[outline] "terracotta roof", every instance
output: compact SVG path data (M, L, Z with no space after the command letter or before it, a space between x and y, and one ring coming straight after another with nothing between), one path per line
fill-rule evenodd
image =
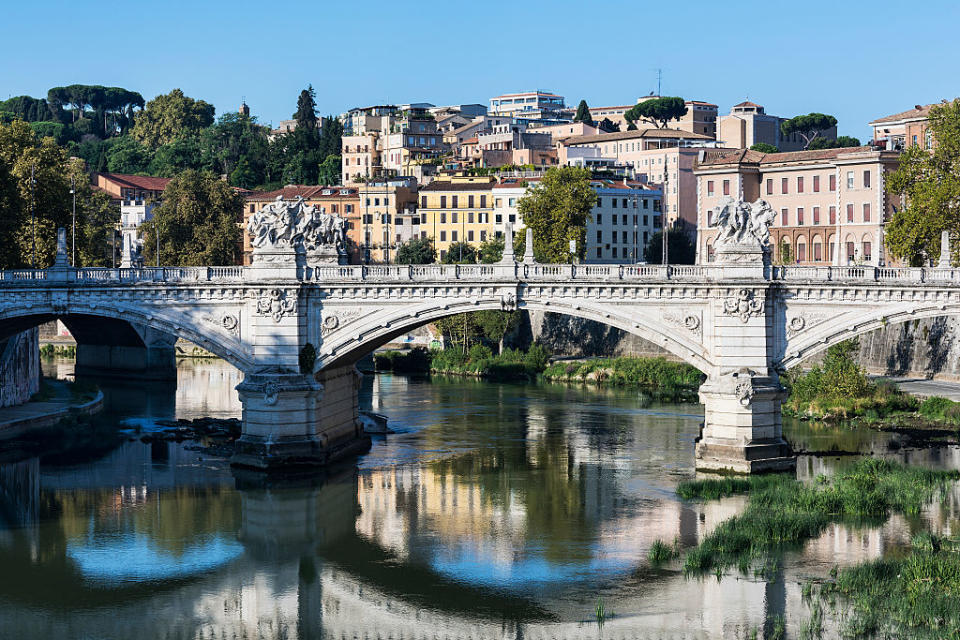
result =
M711 136L673 129L667 129L647 128L628 131L568 137L563 140L566 145L610 142L614 141L641 138L673 138L693 140L713 140Z
M494 182L456 182L436 180L421 188L420 191L483 191L490 190L493 186Z
M687 100L684 104L690 104L702 106L713 107L718 107L718 105L711 103L703 101L691 100Z
M927 118L931 108L937 103L925 105L917 105L913 108L899 113L877 119L870 122L869 125L895 122L903 120Z
M734 109L736 107L751 107L762 108L762 105L760 105L750 101L745 101L734 105Z
M165 178L101 172L98 174L126 188L134 188L155 191L163 191L171 179Z
M358 191L356 187L330 186L288 185L280 189L267 192L250 192L244 196L246 200L261 201L270 201L281 195L284 199L291 200L298 196L302 197L306 200L341 197L340 191L345 189L349 191L349 196L358 196ZM325 195L322 192L327 189L333 190L333 194Z
M859 147L846 147L816 150L770 153L764 153L747 149L741 149L720 153L706 158L699 162L699 166L710 166L748 163L767 164L825 160L834 159L843 154L874 151L873 147L867 146Z

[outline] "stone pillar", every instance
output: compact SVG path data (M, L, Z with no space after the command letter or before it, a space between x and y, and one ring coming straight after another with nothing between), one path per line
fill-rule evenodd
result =
M949 232L945 230L941 234L941 242L940 255L937 268L949 269L951 265L951 254Z
M724 277L740 282L711 304L714 367L701 387L699 397L705 408L704 425L696 446L696 466L698 470L750 473L791 469L795 467L795 457L788 443L783 439L781 405L785 394L776 371L772 369L776 324L768 279L769 259L769 237L765 228L775 217L766 202L746 203L731 200L722 206L720 239L717 243L717 262L723 265Z
M536 262L534 255L533 244L533 234L532 229L528 227L525 234L525 247L523 259L523 264L535 264Z

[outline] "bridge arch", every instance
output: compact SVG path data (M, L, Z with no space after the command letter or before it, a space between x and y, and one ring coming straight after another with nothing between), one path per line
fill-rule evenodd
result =
M242 371L249 371L252 367L251 357L238 340L219 335L212 327L203 327L177 311L147 310L128 305L84 305L80 307L66 307L50 304L33 304L29 306L5 306L0 309L0 338L25 330L56 319L67 319L73 317L102 318L139 324L172 336L182 338L204 348Z
M399 308L394 311L347 325L323 336L320 346L316 370L331 369L351 364L398 336L443 318L464 313L487 310L504 310L501 297L471 300L464 300L449 304ZM560 314L600 322L640 337L661 347L709 376L716 368L704 344L685 336L681 329L646 317L636 315L612 305L603 305L589 301L573 299L557 301L528 300L519 302L515 310L541 311Z
M960 304L925 304L918 306L911 303L889 307L875 307L853 314L845 314L831 320L816 325L788 339L778 368L786 370L791 368L837 344L888 326L901 324L910 321L952 316L960 316Z

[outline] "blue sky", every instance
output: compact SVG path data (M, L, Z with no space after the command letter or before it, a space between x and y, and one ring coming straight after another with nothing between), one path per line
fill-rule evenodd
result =
M810 0L804 3L689 1L685 2L503 2L499 0L471 3L420 1L261 2L205 0L156 2L58 1L5 3L0 13L0 99L22 94L44 96L51 86L79 83L125 86L150 98L179 86L189 95L214 103L218 114L236 110L243 96L261 122L277 122L292 115L299 90L312 82L321 113L338 113L350 107L388 102L483 103L498 93L539 88L559 92L573 106L583 97L593 106L628 104L656 89L656 69L663 69L663 94L716 102L722 114L745 97L765 105L769 113L786 116L818 111L836 115L841 133L866 138L870 119L960 94L958 78L960 3L935 0L917 4Z

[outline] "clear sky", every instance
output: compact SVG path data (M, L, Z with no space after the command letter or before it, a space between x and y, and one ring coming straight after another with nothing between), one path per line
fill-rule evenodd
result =
M765 106L768 113L787 117L816 110L837 116L840 133L868 139L871 119L960 94L960 2L933 0L916 3L838 0L711 2L580 1L475 2L325 1L223 2L219 0L124 1L56 0L40 3L4 2L0 10L0 99L23 94L43 97L51 86L77 83L122 86L150 98L175 88L214 104L218 114L236 110L243 97L262 123L291 118L299 90L312 82L321 113L339 113L351 107L394 102L483 103L498 93L539 88L561 93L573 107L583 97L592 106L628 104L656 89L658 67L663 72L662 93L718 103L721 115L746 97Z

